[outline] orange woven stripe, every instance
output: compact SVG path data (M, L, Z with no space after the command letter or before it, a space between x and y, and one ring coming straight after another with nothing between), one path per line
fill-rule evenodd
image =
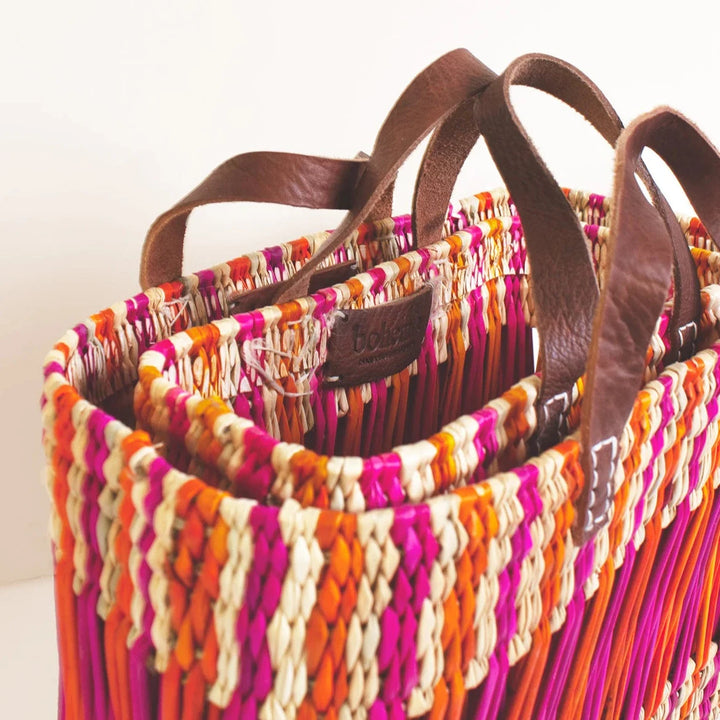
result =
M312 506L328 510L330 500L327 485L327 457L318 455L310 450L301 450L293 455L290 460L290 466L295 482L293 497L304 507Z
M487 283L487 288L489 295L487 306L487 316L488 320L486 354L484 366L485 371L482 404L486 404L489 400L500 394L499 389L500 375L499 368L501 348L501 319L499 311L496 284L495 280Z
M456 260L462 251L463 243L462 239L457 235L451 235L446 238L446 242L450 245L450 249L448 255L448 257L454 261Z
M63 355L65 359L65 363L67 366L67 362L70 355L70 350L66 343L62 342L58 342L54 347L54 349L60 351Z
M575 652L574 661L566 686L566 690L558 717L564 720L573 720L581 715L590 670L590 666L611 596L615 575L615 565L611 556L600 571L598 588L590 604L590 608L586 607L578 646Z
M291 262L304 264L309 259L311 255L310 247L308 239L304 237L288 242L291 248Z
M241 284L244 286L250 278L251 260L249 256L242 256L242 257L232 260L228 263L230 270L230 277L236 285Z
M112 377L116 374L121 362L119 345L116 331L115 330L115 315L112 309L107 309L90 317L95 324L94 336L103 344L106 363L106 373L108 377Z
M292 375L288 374L283 383L285 387L286 394L284 398L284 403L286 407L286 412L289 419L289 434L287 437L287 441L301 444L304 439L304 430L301 416L302 406L302 400L298 397L294 397L298 392L298 388Z
M180 698L181 694L182 672L176 656L173 653L170 657L167 669L161 674L160 688L162 711L162 715L160 720L177 720L181 717L180 713L181 709L181 702Z
M118 670L115 652L115 638L121 616L120 608L116 604L109 612L104 624L104 641L105 661L110 701L113 712L116 718L121 718L122 714L119 683Z
M532 644L529 652L513 670L511 677L513 680L517 676L518 680L512 683L510 692L512 700L508 713L508 720L530 719L534 717L533 708L540 690L542 679L549 654L551 638L550 625L547 618L544 616L532 636Z
M444 604L445 613L441 639L445 654L445 663L443 677L436 685L434 703L430 714L430 718L460 718L467 693L465 686L464 676L476 654L476 636L473 625L476 606L475 588L479 585L480 579L487 569L487 551L490 540L498 533L499 525L492 504L492 495L488 486L482 484L458 489L456 493L460 500L458 517L468 535L468 544L456 565L457 574L455 584Z
M349 291L350 298L354 300L362 296L364 292L364 286L357 278L353 277L346 281L346 285Z
M340 454L348 456L355 456L359 454L362 428L362 424L365 406L362 397L362 386L349 387L345 390L348 402L348 411L344 419L345 425L344 433L338 432L342 444Z
M122 448L126 463L120 474L119 483L122 493L118 508L118 517L119 529L115 539L115 552L119 573L117 584L115 589L116 603L108 619L110 631L106 633L106 653L108 660L108 666L114 668L114 677L109 684L114 687L114 699L111 693L111 699L117 720L131 720L132 716L129 677L129 666L128 639L132 624L130 619L134 586L130 571L130 555L132 548L130 528L136 515L132 497L134 478L128 464L132 456L140 449L150 444L149 436L143 432L134 432L122 441Z
M720 605L720 526L716 531L708 564L708 568L702 594L703 599L700 611L700 620L696 634L695 646L698 650L697 656L699 668L708 663L710 647L715 630L713 625L717 609ZM719 502L716 496L715 502Z
M363 553L356 534L356 516L321 511L318 519L315 536L321 548L329 557L329 565L324 569L318 585L317 601L308 621L305 646L307 655L308 684L313 690L300 706L298 716L312 718L321 714L323 718L336 718L348 695L346 658L345 651L349 623L357 602L357 587L362 575L364 562Z
M552 609L558 606L560 595L560 571L565 559L565 540L574 520L574 509L571 502L565 502L555 514L555 526L553 535L544 552L544 561L545 567L540 587L543 608L541 621L534 633L530 652L511 673L508 697L512 698L508 712L508 720L532 719L534 715L534 706L541 687L541 683L550 651L551 636L549 619ZM577 458L569 457L569 462L577 462Z
M53 501L61 523L61 529L57 548L58 556L55 569L55 590L58 620L60 661L63 669L63 690L66 718L86 718L80 691L79 658L77 635L76 607L73 586L74 567L73 562L74 541L67 512L67 500L69 495L68 476L71 461L63 456L62 448L70 448L75 432L71 418L72 409L78 399L77 393L68 386L62 386L53 394L53 401L58 411L53 429L57 442L52 459L54 472Z
M305 316L305 311L302 304L294 300L291 300L279 306L281 316L278 325L281 329L287 329L287 323L299 321Z
M198 326L194 326L186 330L188 337L192 340L192 344L190 352L196 352L202 348L207 350L216 345L219 338L219 329L213 324Z
M707 483L703 489L703 498L701 506L695 512L676 564L676 570L670 583L665 600L662 621L654 651L648 685L645 695L644 706L654 713L661 702L664 688L664 682L667 677L672 659L672 653L668 653L666 649L675 647L683 605L704 536L706 532L714 493Z
M463 378L466 354L465 344L462 336L461 315L459 303L454 303L447 311L448 331L448 357L445 366L445 391L442 395L442 401L440 405L440 411L439 424L444 425L449 423L460 415L463 396Z
M171 664L174 669L172 682L164 688L173 705L179 702L179 689L174 682L177 674L182 685L182 720L200 720L203 716L207 688L217 680L218 641L214 624L213 607L218 598L220 570L227 557L225 546L228 528L219 516L219 506L225 494L208 487L198 479L191 479L179 488L176 498L176 514L184 523L176 538L170 589L171 624L177 636Z
M427 439L436 449L436 453L430 465L431 470L435 481L435 492L445 492L453 486L456 472L456 463L453 453L455 449L455 440L453 436L445 432L439 432Z
M388 402L388 406L392 406L392 414L394 420L389 420L385 432L385 447L393 447L402 444L404 440L404 432L407 422L407 415L409 398L410 382L410 373L407 368L398 374L392 377L392 392L389 396Z
M408 258L404 256L400 256L394 260L394 262L398 268L397 280L401 280L406 277L412 268L412 264Z
M132 624L130 619L125 616L121 616L114 639L115 647L118 690L119 690L120 712L117 720L133 720L132 715L132 706L130 692L129 667L129 657L127 641Z

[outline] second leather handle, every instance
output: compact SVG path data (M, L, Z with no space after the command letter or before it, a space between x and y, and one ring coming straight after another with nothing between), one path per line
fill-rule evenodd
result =
M528 85L552 94L581 112L612 145L623 129L619 118L605 97L589 79L573 66L550 56L531 54L518 59L481 95L476 104L479 131L483 133L492 156L505 181L522 221L533 282L533 295L540 338L543 382L537 406L539 431L536 440L539 449L552 445L559 439L561 413L569 407L571 390L576 381L585 371L598 292L592 262L581 225L564 194L531 142L510 101L510 87L516 84ZM638 161L637 170L650 192L672 234L675 264L675 305L670 328L671 347L677 357L688 338L680 330L696 320L700 311L697 273L688 246L669 207L642 163Z
M677 112L668 108L660 108L635 120L621 136L617 146L613 214L608 245L608 270L595 317L589 356L581 423L582 464L586 480L578 506L579 521L575 532L581 542L594 535L605 522L612 503L613 476L617 466L620 438L642 382L646 350L664 305L670 284L674 247L683 235L679 228L669 227L646 199L634 179L643 147L651 148L666 162L685 191L699 217L710 233L720 232L720 154L699 129ZM690 323L686 331L695 335L695 328Z

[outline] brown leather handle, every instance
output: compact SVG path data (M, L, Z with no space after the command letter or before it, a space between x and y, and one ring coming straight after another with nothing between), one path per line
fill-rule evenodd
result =
M143 290L179 278L182 273L184 239L188 217L194 208L207 204L242 201L273 203L310 208L347 209L352 206L354 189L367 164L368 156L361 152L353 161L279 152L252 152L233 157L218 167L192 191L170 209L158 217L149 230L142 251L140 267L140 283ZM370 214L373 218L383 218L391 214L394 177Z
M512 106L509 93L512 85L527 85L551 94L582 113L611 145L615 145L623 126L612 105L592 81L572 65L547 55L529 54L516 59L476 102L477 134L483 133L492 156L505 181L522 221L533 278L533 295L541 345L540 352L543 384L538 399L538 432L535 443L540 450L558 441L563 411L569 407L573 385L584 372L591 337L592 321L598 293L592 262L583 230L573 209L534 146ZM698 284L695 265L684 237L675 233L673 237L675 256L675 309L671 334L676 354L682 346L678 330L698 317ZM638 162L637 170L670 227L678 224L666 201L652 180L644 164ZM445 204L449 190L435 187L425 195L426 174L420 176L416 193L418 213L432 201ZM438 212L421 220L437 226Z
M356 187L353 206L322 248L309 260L297 274L281 287L274 301L283 302L307 294L310 276L329 254L346 242L366 217L369 210L386 189L390 180L410 154L435 127L483 89L497 76L467 50L457 49L439 58L416 77L403 93L389 114L378 134L370 160ZM458 124L452 123L444 132L450 136ZM469 125L472 121L466 110L461 117ZM464 132L471 133L467 127Z
M413 204L413 221L419 247L436 241L441 235L456 178L483 132L482 122L474 122L474 111L477 100L473 99L467 103L433 135L426 151L416 183ZM585 75L572 65L552 56L534 53L521 56L508 66L502 77L511 85L524 85L548 92L582 114L613 147L624 126L610 102L596 85ZM502 93L499 100L508 105L508 112L499 119L520 129L517 148L513 148L513 155L522 155L524 162L543 168L552 177L513 110L507 95ZM668 206L645 166L641 164L640 175L653 198L657 198L665 211ZM552 69L552 77L544 77L545 68ZM528 68L534 69L538 74L527 73ZM487 114L488 106L479 111ZM683 251L688 255L687 244Z
M617 143L613 216L608 243L608 270L595 317L588 361L581 422L582 464L586 480L578 505L578 524L574 532L581 543L592 536L605 524L612 501L613 476L617 465L620 438L642 382L646 351L665 301L670 284L674 250L683 235L679 227L667 224L655 208L646 200L635 179L643 147L650 147L665 161L677 178L709 233L716 239L720 230L720 154L696 126L671 108L659 108L631 122ZM694 338L697 326L690 321L681 331Z
M193 208L206 204L237 201L269 202L315 208L348 209L349 213L331 238L295 277L279 286L275 295L285 298L307 293L311 277L325 258L348 239L361 222L391 216L393 186L397 170L404 160L441 118L462 100L472 95L495 75L466 50L458 49L444 55L423 71L408 87L392 109L378 134L372 160L366 163L367 157L350 161L282 153L249 153L235 157L220 166L194 190L168 211L157 218L147 235L141 258L140 283L143 288L178 278L182 273L183 242L188 217Z

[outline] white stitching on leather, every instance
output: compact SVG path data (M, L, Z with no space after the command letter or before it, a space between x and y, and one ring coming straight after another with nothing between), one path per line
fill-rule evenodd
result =
M559 429L563 418L562 417L563 413L569 409L570 405L570 394L568 390L557 394L549 398L542 403L541 407L543 415L544 423L545 425L549 421L550 415L549 408L558 401L562 401L562 406L558 418L558 429Z
M697 338L698 334L698 330L697 325L695 321L691 321L678 328L677 332L678 332L680 344L681 348L685 344L686 340L683 333L688 329L692 328L692 334L691 341L694 345L694 343Z
M599 451L603 448L609 445L611 449L610 476L611 478L615 475L618 451L618 440L614 437L609 437L591 446L592 478L589 496L589 500L584 526L584 531L589 532L604 522L607 513L611 504L610 494L605 498L605 502L601 512L594 519L592 511L596 498L596 492L599 482L599 477L597 468L598 464Z

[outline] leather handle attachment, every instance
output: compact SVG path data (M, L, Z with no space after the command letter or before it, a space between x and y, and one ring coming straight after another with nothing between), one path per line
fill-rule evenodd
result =
M677 178L709 233L716 239L720 230L720 154L698 128L676 111L668 108L660 108L631 122L617 144L613 216L608 247L608 270L595 317L589 354L581 423L582 463L586 481L577 505L578 519L574 532L579 542L586 542L606 523L613 496L613 478L617 466L620 438L642 382L647 348L666 299L671 280L674 251L683 236L679 226L670 225L646 199L635 180L643 147L651 148L665 161ZM696 326L680 329L694 335Z

